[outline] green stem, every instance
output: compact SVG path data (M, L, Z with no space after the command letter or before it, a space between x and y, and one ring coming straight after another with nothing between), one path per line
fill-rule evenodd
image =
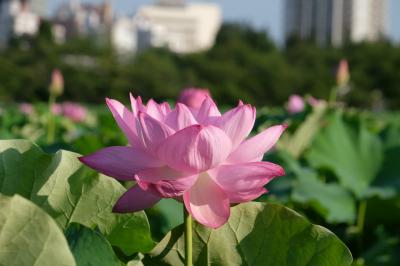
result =
M329 103L330 106L334 106L336 104L337 98L338 89L340 89L336 86L334 86L331 90L328 103Z
M367 204L366 200L362 200L359 205L357 219L357 232L361 235L362 235L364 227L365 219L366 210Z
M185 266L191 266L193 265L192 258L192 218L190 214L187 211L185 207L186 206L183 206L184 214L185 235Z
M357 220L356 229L357 227L358 241L359 249L362 250L362 240L364 227L366 211L367 204L366 200L361 200L361 201L358 208Z
M55 123L54 116L52 112L52 107L54 103L55 105L56 100L56 96L55 95L51 93L49 97L48 106L48 126L47 139L47 143L50 144L54 142L55 134Z

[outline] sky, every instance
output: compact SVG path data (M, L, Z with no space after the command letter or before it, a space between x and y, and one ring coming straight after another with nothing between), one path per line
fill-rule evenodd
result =
M249 0L245 1L241 0L198 0L196 1L218 3L221 7L224 19L228 21L233 21L246 22L258 28L267 30L272 38L279 43L283 43L283 33L284 27L283 14L284 0ZM394 40L400 43L400 0L389 0L389 19L388 23L389 29L389 36ZM133 14L138 7L145 4L151 4L155 2L154 0L111 0L114 9L118 14L123 15ZM47 0L49 4L49 12L53 11L61 3L67 0ZM104 0L80 0L83 2L102 3ZM188 0L188 2L197 2Z

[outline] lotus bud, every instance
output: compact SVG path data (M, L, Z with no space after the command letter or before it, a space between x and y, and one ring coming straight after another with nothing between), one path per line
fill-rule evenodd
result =
M340 86L339 87L347 85L350 79L349 68L348 63L346 59L342 59L339 64L336 75L336 78L337 86Z
M305 107L305 104L303 98L300 96L295 94L290 96L288 102L287 107L287 111L291 114L293 114L298 113L303 111Z
M196 88L185 88L181 93L178 99L178 102L182 103L188 106L189 107L197 109L201 106L203 102L207 97L211 97L210 93L208 89Z
M52 73L51 79L51 83L49 89L51 94L57 96L58 96L62 95L64 87L64 79L61 72L57 69L54 69Z

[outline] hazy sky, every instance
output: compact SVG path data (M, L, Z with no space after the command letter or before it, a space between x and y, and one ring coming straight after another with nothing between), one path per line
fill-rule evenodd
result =
M284 0L250 0L246 1L240 0L197 0L197 2L212 2L220 4L223 14L225 20L233 20L237 21L248 22L257 27L267 29L272 37L280 43L283 39L283 10ZM388 22L389 24L389 34L391 38L400 41L400 0L389 0L389 10L390 17ZM114 8L118 14L133 14L136 9L141 5L154 3L154 0L111 0ZM56 8L61 3L67 0L48 0L50 12ZM100 3L104 0L81 0L81 2L95 2Z

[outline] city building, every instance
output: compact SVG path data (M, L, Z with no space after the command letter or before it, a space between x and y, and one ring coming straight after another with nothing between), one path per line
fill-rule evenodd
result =
M31 10L31 4L36 1L18 0L0 0L0 47L4 47L8 45L9 40L14 36L21 36L26 35L30 36L34 35L38 32L40 24L40 16Z
M47 4L48 0L29 0L30 10L35 14L36 14L41 17L46 17L47 13L48 4L47 6Z
M156 4L143 6L139 8L135 16L137 31L138 50L148 47L159 47L164 46L176 53L190 53L205 50L213 46L216 36L221 24L222 19L220 9L218 5L209 3L187 3L182 0L161 0Z
M58 43L63 43L76 36L85 36L95 40L98 44L111 43L119 54L129 53L134 54L149 47L164 47L176 53L191 53L208 49L213 46L214 42L222 21L221 11L218 5L207 3L187 3L183 0L159 0L156 4L141 6L134 15L117 17L113 13L110 3L106 0L99 4L83 4L78 0L71 0L58 6L51 20L54 40ZM40 15L45 13L42 5L46 4L47 0L0 0L0 43L6 44L12 35L35 35L39 28Z
M387 35L387 0L286 0L285 11L285 38L288 39L294 37L316 41L319 45L327 45L342 46L345 42L374 41L379 40Z
M80 35L83 36L89 36L100 40L104 40L108 38L107 36L111 29L113 21L113 13L109 1L104 1L104 3L99 5L93 4L82 4L78 1L71 0L69 3L61 5L56 12L52 20L53 24L53 32L57 40L65 40L74 36ZM62 36L63 33L66 36Z
M111 42L113 46L118 53L122 55L135 53L137 50L137 39L136 24L133 17L127 16L123 16L125 17L120 17L115 20L112 27L111 38Z

